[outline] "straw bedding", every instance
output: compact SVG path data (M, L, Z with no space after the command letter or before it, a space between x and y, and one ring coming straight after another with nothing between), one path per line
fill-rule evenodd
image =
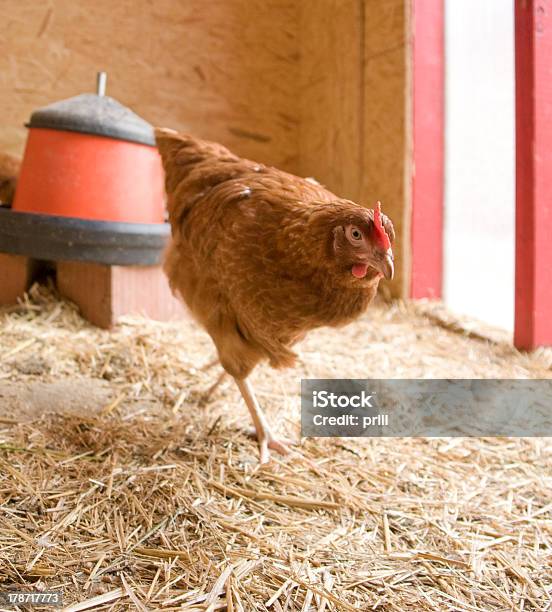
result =
M256 443L244 431L250 420L234 386L225 382L206 400L205 393L219 372L198 369L215 355L209 340L191 321L163 324L129 316L110 333L89 327L70 304L59 301L51 290L35 287L25 303L0 313L0 590L26 587L63 589L67 610L223 610L234 611L427 610L544 610L552 600L552 446L547 439L455 439L303 440L296 457L275 459L268 467L258 468ZM252 376L262 402L280 433L297 436L299 420L298 391L300 377L551 377L551 351L521 354L512 349L505 334L451 316L442 306L396 303L376 305L364 319L343 330L319 330L300 345L301 363L297 369L278 373L263 366Z

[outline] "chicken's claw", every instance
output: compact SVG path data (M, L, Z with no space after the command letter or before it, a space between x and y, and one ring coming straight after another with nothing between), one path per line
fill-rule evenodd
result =
M289 446L298 444L295 441L287 439L280 439L274 438L270 435L259 439L260 455L260 463L265 464L269 462L270 458L270 450L273 450L282 455L297 455L298 453L289 448Z

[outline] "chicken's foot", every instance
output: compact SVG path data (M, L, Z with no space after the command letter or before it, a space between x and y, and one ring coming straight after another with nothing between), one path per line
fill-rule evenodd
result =
M257 400L251 385L247 379L239 379L235 378L236 383L248 408L252 418L260 448L260 463L267 463L270 458L270 449L284 455L292 452L289 446L295 443L290 440L282 440L275 437Z

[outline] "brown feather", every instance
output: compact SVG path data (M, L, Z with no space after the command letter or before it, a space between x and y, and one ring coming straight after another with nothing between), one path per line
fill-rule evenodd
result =
M11 204L13 200L14 195L21 164L20 160L8 154L0 153L0 203L4 203Z

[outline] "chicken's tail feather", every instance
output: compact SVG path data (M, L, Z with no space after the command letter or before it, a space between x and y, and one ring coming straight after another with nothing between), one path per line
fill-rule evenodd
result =
M179 208L188 208L196 196L200 195L204 189L225 179L226 173L220 173L220 168L228 166L228 162L235 162L239 159L222 145L213 142L202 140L190 135L179 133L174 130L166 128L155 128L155 136L158 149L161 156L165 174L165 185L169 200L168 204L170 217L173 216L171 197L178 188L181 196L185 194L188 202Z
M174 130L167 128L155 128L154 131L157 146L162 158L163 162L171 156L171 154L176 153L182 146L182 137Z
M155 128L155 136L158 149L161 155L164 166L175 164L180 168L192 165L205 160L214 158L220 160L229 159L233 160L238 159L227 148L220 144L200 139L188 134L184 134L168 128Z

